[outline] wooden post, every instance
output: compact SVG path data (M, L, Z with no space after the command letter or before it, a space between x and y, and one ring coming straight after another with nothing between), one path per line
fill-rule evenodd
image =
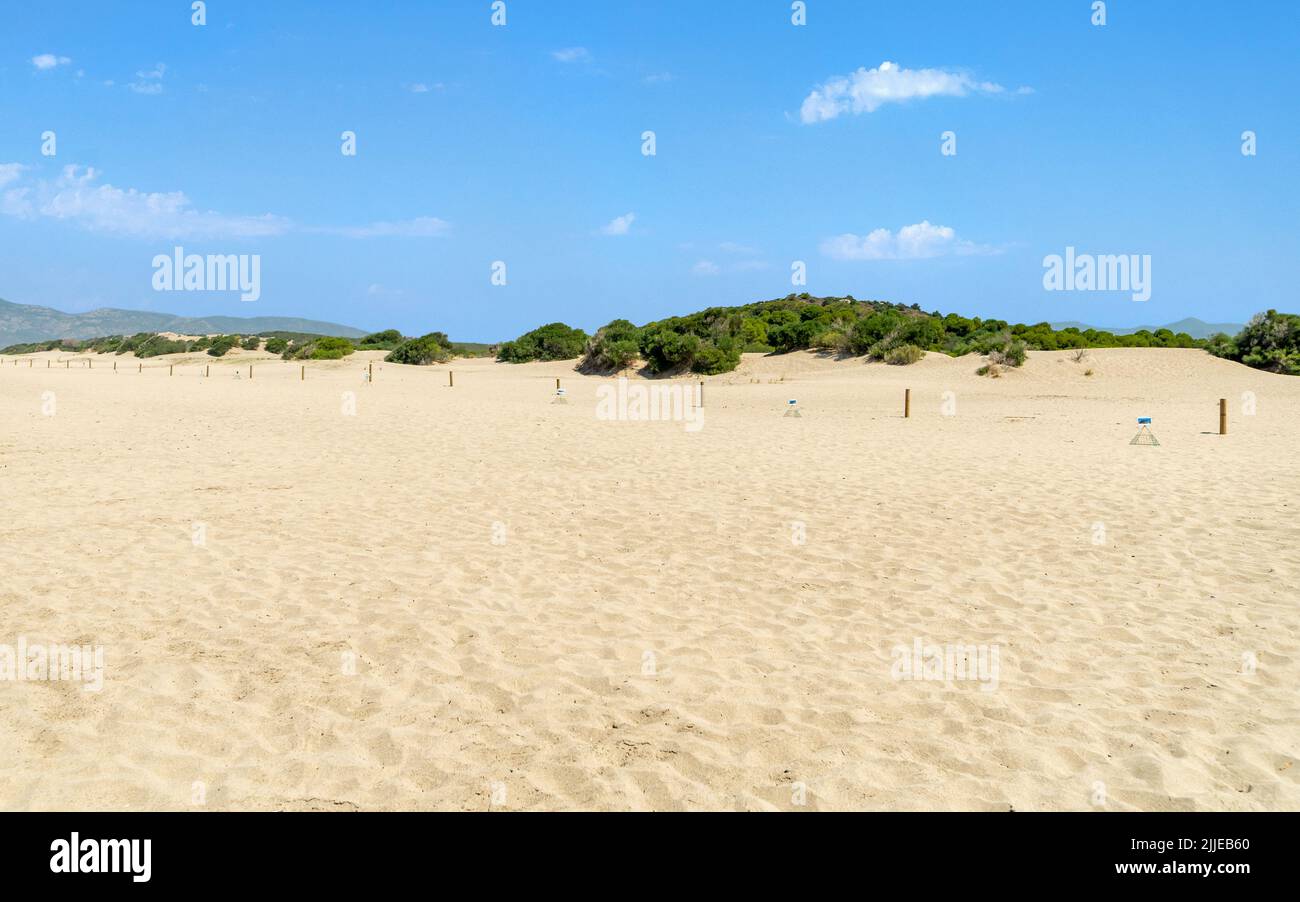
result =
M252 380L253 378L253 366L254 365L250 364L249 369L249 379Z
M910 389L905 389L905 399L904 418L910 418L910 397L911 393Z
M113 366L113 371L116 372L117 370L117 363L118 362L114 361Z
M305 365L301 365L300 381L305 381Z
M1219 401L1219 435L1226 435L1228 432L1227 407L1227 400L1222 397Z
M704 381L699 379L699 407L704 408Z
M561 381L559 377L557 377L556 380L556 386L557 392L560 390L561 386Z
M454 372L450 370L448 371L449 379L448 387L454 387Z
M142 363L138 363L138 373L142 373Z
M175 375L174 374L174 365L169 365L169 376Z
M371 383L373 382L373 360L368 365L368 382Z
M211 377L210 376L210 365L205 365L205 378Z

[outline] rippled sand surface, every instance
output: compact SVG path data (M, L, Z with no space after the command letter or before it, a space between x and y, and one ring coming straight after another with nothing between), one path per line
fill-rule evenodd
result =
M1025 367L993 381L973 374L981 361L933 356L907 368L798 355L747 358L738 372L707 380L702 429L679 422L614 422L596 417L598 392L613 380L576 375L570 365L456 361L454 389L445 369L376 364L374 384L361 380L369 354L307 368L248 353L214 363L201 357L136 361L44 355L0 362L1 642L103 646L103 690L68 681L0 680L0 807L7 809L1300 809L1300 379L1264 374L1193 351L1118 349L1070 355L1034 352ZM964 679L900 679L900 660L918 643L977 651ZM1137 416L1152 416L1160 447L1130 446ZM1230 435L1217 436L1219 397L1230 399ZM912 418L902 418L904 389L912 389ZM560 376L569 403L551 403Z

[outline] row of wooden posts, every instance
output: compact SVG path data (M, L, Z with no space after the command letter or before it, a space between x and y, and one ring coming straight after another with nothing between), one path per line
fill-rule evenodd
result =
M1228 435L1228 422L1227 399L1221 398L1219 402L1219 435ZM904 397L904 418L910 418L911 402L911 389L907 388ZM699 380L699 406L704 407L704 380ZM367 382L373 382L373 361L368 364ZM448 369L448 387L454 387L454 371ZM305 364L300 369L300 380L305 382ZM253 378L254 371L252 363L249 367L249 380ZM210 377L210 365L205 365L205 377ZM561 389L561 379L556 377L556 391ZM174 365L169 365L169 375L174 375ZM93 361L87 359L88 368L93 369ZM143 363L138 365L138 372L142 372ZM65 362L65 367L70 368L70 360ZM113 364L113 371L117 371L116 360ZM33 360L29 358L29 369L33 364ZM47 369L52 365L47 358ZM13 364L17 366L19 361L15 359Z

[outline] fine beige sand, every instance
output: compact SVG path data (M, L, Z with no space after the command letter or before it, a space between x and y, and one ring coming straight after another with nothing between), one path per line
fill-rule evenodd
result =
M597 390L613 380L574 374L571 363L512 366L462 359L449 367L399 368L371 354L300 368L256 353L148 359L51 355L0 361L1 642L94 643L106 651L102 692L69 682L0 681L0 809L659 809L1298 810L1300 798L1300 379L1266 374L1189 349L1092 351L1083 362L1045 351L996 381L974 375L979 359L931 356L908 368L812 356L747 357L738 372L707 380L702 430L676 422L612 422L596 418ZM895 648L916 642L997 647L997 683L894 679ZM1152 416L1161 447L1131 447L1137 416ZM1218 398L1230 399L1231 434L1218 436ZM563 377L569 403L552 405L555 377ZM912 418L902 418L904 388L912 388ZM784 417L787 399L797 398L803 417Z

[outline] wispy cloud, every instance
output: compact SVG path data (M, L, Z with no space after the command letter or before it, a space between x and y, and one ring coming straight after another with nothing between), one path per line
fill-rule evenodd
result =
M25 179L26 167L16 163L0 164L0 214L23 220L45 219L68 223L87 231L130 238L167 239L219 238L236 239L271 237L293 232L336 235L349 238L398 237L433 238L445 234L450 224L435 217L419 217L404 221L377 222L359 226L300 226L287 217L269 213L258 215L242 215L199 210L183 192L145 192L132 188L121 188L99 181L99 173L93 168L68 165L54 179Z
M735 261L729 263L719 264L709 259L701 259L692 268L692 274L699 276L708 277L717 276L726 273L739 273L765 270L770 268L770 264L765 261L751 259Z
M587 49L583 47L574 47L553 51L550 55L556 60L562 63L569 63L589 61L591 59L591 55Z
M753 247L735 242L729 241L724 241L719 246L719 250L728 254L747 256L751 256L757 254L758 250Z
M692 273L698 276L709 277L721 275L725 273L739 273L770 269L770 263L757 258L760 253L758 248L730 240L719 243L716 247L717 252L733 259L719 263L711 259L701 259L692 268ZM693 245L689 243L679 246L684 250L691 250Z
M660 84L667 83L673 80L674 76L670 73L666 72L648 74L641 80L647 84Z
M945 256L964 256L999 253L998 249L959 238L951 227L931 224L928 220L900 228L896 234L885 228L877 229L864 236L848 233L823 240L821 250L825 256L842 261L926 259Z
M55 68L59 66L71 64L72 60L69 57L47 53L34 56L31 60L32 65L38 70L47 70Z
M0 188L4 188L8 184L19 179L25 167L21 164L15 163L8 163L6 164L0 164Z
M446 234L450 227L449 223L437 217L418 217L413 219L401 221L382 221L354 227L309 227L305 231L362 239L366 238L389 237L419 238L438 237Z
M846 76L834 76L812 90L801 105L800 115L803 123L810 124L834 119L843 114L872 113L883 105L940 96L963 97L973 93L992 94L1004 93L1005 89L997 83L976 80L964 72L939 69L907 69L886 60L874 69L861 68ZM1020 88L1017 93L1025 93L1030 89Z
M413 83L405 86L408 91L412 93L419 94L428 93L432 91L440 91L444 89L444 85L441 81L431 85L421 82L419 83Z
M615 218L600 229L601 233L608 236L620 236L627 235L635 218L635 214L630 212L626 214Z
M147 95L157 95L163 92L162 80L165 75L167 67L162 63L158 63L153 69L137 71L136 76L139 80L128 84L129 89L134 92Z

